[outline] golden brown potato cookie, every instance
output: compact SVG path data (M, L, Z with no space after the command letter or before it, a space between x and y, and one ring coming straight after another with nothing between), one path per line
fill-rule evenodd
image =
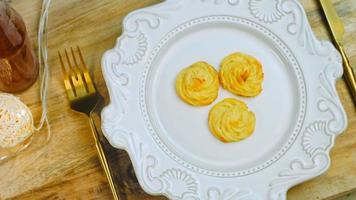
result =
M176 79L176 91L178 95L182 100L191 105L196 106L202 106L211 104L218 96L219 86L219 82L218 73L212 66L205 62L197 62L187 68L183 69L178 75Z
M262 92L262 84L264 77L262 66L260 62L255 58L251 56L241 53L233 53L222 60L221 67L219 75L220 81L223 87L227 90L237 95L248 97L252 97L256 96Z
M253 132L255 128L256 119L254 113L248 110L248 106L244 102L231 98L227 98L217 104L213 107L209 113L209 119L208 121L210 130L214 136L225 143L234 142L240 141L250 136Z

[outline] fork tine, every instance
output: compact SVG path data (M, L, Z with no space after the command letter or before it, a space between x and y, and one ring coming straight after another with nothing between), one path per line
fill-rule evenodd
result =
M64 65L64 64L61 53L59 52L61 51L58 51L58 55L60 62L62 71L64 76L67 77L68 77L69 74L68 73Z
M72 58L74 63L74 66L77 72L78 79L84 79L84 81L82 81L86 91L87 92L89 93L89 90L87 85L87 81L85 79L85 74L84 76L85 71L86 70L84 70L79 66L75 55L74 52L73 48L71 46L70 50L71 49Z
M81 50L77 44L77 49L81 63L83 71L84 78L85 84L86 82L87 88L89 93L95 93L96 91L94 84L91 78L86 65L84 60L83 57Z
M83 68L87 70L87 67L84 61L83 56L79 47L78 45L77 47L77 51L78 51L81 62Z
M77 66L71 64L73 63L71 62L67 51L65 48L65 54L67 61L68 65L69 65L71 70L72 70L71 80L73 84L75 93L78 98L85 96L87 93L87 91L84 85L83 79L80 71Z
M71 74L75 74L73 67L71 63L66 49L65 50L65 55L69 68L69 70L73 73Z
M73 84L70 78L69 77L69 73L68 73L63 61L62 56L60 52L61 51L58 51L58 55L59 57L60 63L62 70L64 82L65 88L69 99L74 99L76 95L73 85Z
M74 53L72 46L70 49L71 49L71 52L74 63L76 68L79 69L80 68L77 62L76 57Z

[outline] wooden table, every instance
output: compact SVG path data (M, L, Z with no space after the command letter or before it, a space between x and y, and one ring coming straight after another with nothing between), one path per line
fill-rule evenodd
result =
M91 135L89 124L86 117L70 111L63 87L57 54L57 50L62 50L71 46L80 45L99 89L102 94L108 99L100 68L101 57L104 51L114 46L116 39L120 34L122 18L130 11L160 2L156 0L54 0L49 15L49 59L51 67L51 75L49 99L49 116L53 134L50 142L40 150L34 150L35 146L16 158L0 166L0 199L62 199L111 199L111 194L103 171L100 165ZM356 191L356 109L346 88L344 81L339 81L337 86L340 97L349 117L349 129L337 139L336 144L331 153L332 164L327 173L315 179L291 189L287 199L297 200L332 199ZM112 149L106 142L106 150L115 169L118 184L125 199L166 199L162 197L151 197L145 194L137 183L127 156L123 151ZM356 5L355 0L334 0L336 8L346 25L346 49L352 64L356 67ZM13 0L12 4L22 15L27 25L31 39L35 43L41 0ZM301 0L307 12L314 31L319 38L328 39L328 31L316 0ZM19 95L24 102L29 105L37 122L40 116L40 108L38 92L40 84L36 83L31 89ZM355 195L343 199L356 199Z

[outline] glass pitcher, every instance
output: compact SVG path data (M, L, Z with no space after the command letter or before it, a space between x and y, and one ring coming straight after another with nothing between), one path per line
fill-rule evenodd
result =
M0 0L0 91L11 93L17 93L23 91L31 86L37 78L38 74L38 62L29 40L24 22L21 16L3 0Z

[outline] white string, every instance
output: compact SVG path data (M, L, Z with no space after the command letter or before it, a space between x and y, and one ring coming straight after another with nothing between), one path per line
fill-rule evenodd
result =
M51 129L48 118L47 113L47 98L48 92L49 74L50 76L49 70L48 59L47 38L47 34L46 30L48 19L48 14L51 1L52 0L43 0L42 5L38 31L38 46L39 68L39 76L41 80L40 91L40 98L41 102L42 112L41 118L39 123L35 129L36 131L40 131L43 127L45 123L47 125L48 133L48 138L50 137L51 133Z

